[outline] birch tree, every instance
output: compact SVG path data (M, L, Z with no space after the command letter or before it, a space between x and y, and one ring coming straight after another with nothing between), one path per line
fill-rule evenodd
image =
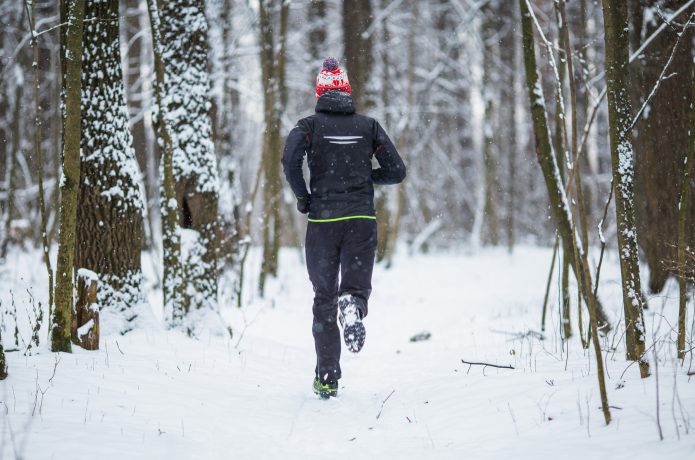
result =
M143 219L144 201L140 185L142 180L135 156L129 125L121 65L118 12L118 2L94 0L85 0L85 23L83 35L81 106L81 174L77 216L75 268L86 268L96 273L100 281L98 301L101 311L110 313L101 322L122 333L132 330L137 315L135 306L142 301L142 277L140 255L143 238Z
M219 181L217 164L212 137L211 105L209 95L207 23L203 0L177 0L161 2L161 40L163 47L162 59L164 68L167 94L162 110L170 120L172 151L172 166L180 225L188 236L182 242L184 277L188 284L185 290L185 310L191 313L202 308L217 310L218 209Z
M627 3L623 0L603 0L606 62L606 74L609 116L612 172L615 192L618 248L621 268L624 313L626 332L626 346L627 358L639 362L642 377L649 376L649 366L643 357L645 349L644 341L643 304L638 258L637 233L635 226L634 191L634 155L632 143L632 111L629 93L629 64Z
M65 14L67 21L65 34L61 37L64 42L61 47L64 51L61 57L64 73L63 79L64 89L62 174L60 189L60 221L58 255L56 269L55 306L51 320L51 351L71 352L71 327L74 301L73 297L74 287L73 269L76 245L75 239L76 231L77 202L80 189L81 102L83 45L82 41L85 10L85 0L70 0L67 4Z

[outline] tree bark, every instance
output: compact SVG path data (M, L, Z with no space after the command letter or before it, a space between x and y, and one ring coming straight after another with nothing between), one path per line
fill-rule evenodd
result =
M99 350L99 308L97 302L98 280L93 272L82 270L78 270L77 277L77 301L75 307L75 311L72 320L71 334L73 343L87 350Z
M22 85L17 85L15 89L15 98L14 103L12 132L13 144L11 153L8 157L7 174L7 192L6 209L4 227L4 239L0 248L0 259L5 259L10 241L11 226L16 205L15 201L16 177L17 159L21 145L20 125L21 123L21 101L23 90Z
M8 372L6 363L6 359L3 346L2 343L2 335L0 330L0 381L5 379L8 376Z
M635 225L634 194L634 157L631 137L632 111L629 94L629 64L627 3L622 0L603 0L606 59L606 71L612 167L615 192L618 246L621 269L624 313L625 317L627 358L639 362L642 377L647 377L649 373L648 363L643 360L645 348L644 342L643 305L638 259L637 232Z
M364 112L375 105L374 95L371 86L370 77L373 71L373 60L372 39L364 35L374 19L371 0L343 0L342 5L343 20L344 60L351 86L353 101L358 112Z
M264 114L265 126L263 134L262 168L265 182L263 216L263 256L259 284L259 294L263 294L267 277L277 275L281 228L282 224L280 213L282 203L280 169L281 142L280 138L281 118L287 95L284 85L286 43L289 9L289 1L259 0L261 56L261 66L264 91ZM279 39L278 53L275 52L276 44L274 31L275 17L274 10L279 10Z
M483 48L483 85L484 117L483 136L484 190L485 201L484 206L484 217L486 232L485 241L494 246L499 245L499 225L497 209L497 159L499 151L494 134L496 130L495 121L498 116L496 107L499 103L499 96L497 92L499 76L499 70L493 68L498 59L497 35L500 24L495 10L498 8L497 2L490 2L482 8L483 18L482 32Z
M194 231L191 240L186 243L188 257L181 261L185 278L189 284L185 300L187 312L203 308L217 309L217 287L219 239L219 226L218 209L219 185L217 161L214 150L210 109L208 66L208 27L202 0L177 0L158 3L161 7L161 41L164 50L162 54L167 94L165 109L170 118L171 139L173 148L172 165L180 227Z
M691 94L689 142L687 155L683 165L683 179L680 196L678 218L678 246L677 269L679 273L679 305L678 326L677 347L679 360L685 358L685 345L687 310L687 286L688 282L692 283L695 278L695 266L689 266L687 260L695 259L695 248L689 246L687 241L689 230L692 234L693 220L690 215L692 197L693 179L695 172L695 119L695 78L693 79Z
M673 268L678 257L678 202L682 187L682 166L687 154L689 123L688 117L683 115L690 111L693 57L692 48L692 26L685 29L686 36L681 39L667 74L668 78L661 80L658 91L648 104L647 109L636 125L634 143L635 159L635 183L636 227L640 236L639 245L649 270L648 288L653 293L661 292L669 276L679 274ZM677 41L681 26L673 23L670 30L665 30L658 35L631 66L633 101L638 108L647 97L656 83ZM631 4L632 42L635 48L662 23L662 19L644 20L645 11L674 11L683 4L684 0L633 0ZM677 20L683 24L695 10L695 7L689 7ZM691 246L695 245L695 232L689 232L685 243ZM688 219L695 219L695 206L688 210Z
M73 311L73 271L76 246L75 238L76 228L77 202L80 189L81 99L83 44L83 23L85 15L85 0L69 0L64 10L68 25L65 29L62 59L64 93L62 175L60 199L60 219L59 242L56 270L55 307L51 321L51 351L71 352L71 327Z
M171 117L168 111L167 96L170 90L167 86L162 55L163 49L160 30L161 26L157 0L147 0L152 38L155 75L155 96L157 105L160 109L159 133L163 152L162 159L162 188L164 192L160 204L160 209L162 225L163 265L163 285L162 290L165 315L170 327L178 327L182 326L185 313L184 289L185 285L181 263L181 241L178 224L178 203L176 199L175 186L173 171L173 146L171 134Z
M82 87L82 102L81 177L76 236L77 244L75 268L85 268L95 272L101 281L98 297L99 308L112 310L120 323L111 325L122 333L132 330L137 315L134 308L142 299L141 289L142 279L140 256L143 240L143 198L140 187L141 177L132 144L121 68L118 11L118 2L105 2L97 0L87 0L85 6L85 23L83 36Z

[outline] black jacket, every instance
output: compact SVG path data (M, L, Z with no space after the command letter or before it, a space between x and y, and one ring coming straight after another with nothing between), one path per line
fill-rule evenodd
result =
M297 199L302 200L310 199L309 220L320 220L356 216L375 216L373 184L397 184L404 180L406 173L405 166L396 149L380 125L373 119L356 113L351 96L337 91L329 91L318 99L315 114L300 120L288 136L284 150L282 162L285 175ZM311 193L307 190L302 169L304 154L308 157ZM380 168L372 169L372 155L376 158Z

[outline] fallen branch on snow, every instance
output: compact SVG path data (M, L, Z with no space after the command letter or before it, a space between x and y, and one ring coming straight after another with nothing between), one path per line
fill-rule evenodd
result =
M376 414L376 419L379 419L380 417L386 402L387 402L390 397L395 393L395 389L389 393L389 394L382 402L381 407L377 415Z
M469 368L467 373L469 373L473 365L478 365L483 366L483 372L485 368L486 367L492 367L502 369L515 369L514 367L510 365L504 366L488 363L482 362L469 362L462 359L461 358L461 362L464 364L468 364Z

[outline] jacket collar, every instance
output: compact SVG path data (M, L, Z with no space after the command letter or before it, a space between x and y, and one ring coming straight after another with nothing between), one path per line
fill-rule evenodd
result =
M316 105L316 112L351 114L355 113L354 103L351 96L346 93L338 91L328 91L319 98Z

